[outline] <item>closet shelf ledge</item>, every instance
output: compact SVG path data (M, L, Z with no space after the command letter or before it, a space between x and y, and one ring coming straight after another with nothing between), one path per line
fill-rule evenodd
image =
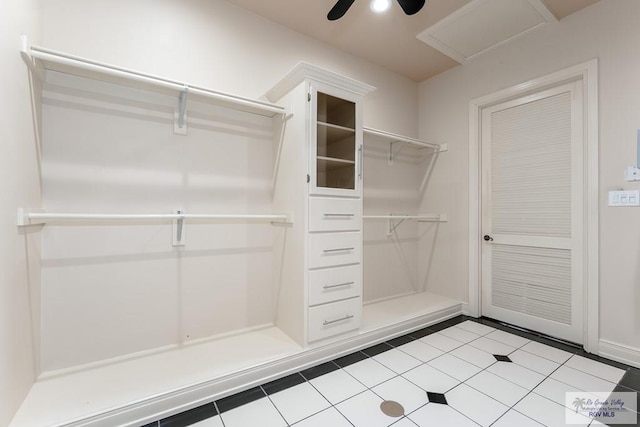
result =
M408 143L408 144L423 148L429 148L433 149L437 152L441 152L449 150L447 144L437 144L388 132L368 127L363 127L364 135L371 135L383 138L391 143L398 142Z
M255 114L271 117L278 115L287 116L286 108L275 104L243 97L177 81L129 69L41 47L28 44L27 38L23 35L21 54L23 59L31 71L37 76L42 77L41 69L63 72L83 77L114 83L113 78L118 82L132 82L157 89L169 90L179 96L187 91L190 96L195 96L213 101L228 108Z
M45 224L50 222L73 221L135 221L180 220L199 220L222 221L267 221L281 223L292 223L291 215L279 213L267 214L216 214L198 213L194 214L181 212L182 213L126 214L100 213L61 213L47 212L43 210L35 210L19 209L17 217L17 226L24 226L40 224Z

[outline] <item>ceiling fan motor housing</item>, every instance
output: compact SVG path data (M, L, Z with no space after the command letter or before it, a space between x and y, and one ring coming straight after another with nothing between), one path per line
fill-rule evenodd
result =
M331 10L328 12L327 19L331 21L339 19L346 14L346 13L353 4L355 0L338 0ZM426 0L397 0L398 3L403 10L406 15L411 15L415 14L420 11L425 4Z

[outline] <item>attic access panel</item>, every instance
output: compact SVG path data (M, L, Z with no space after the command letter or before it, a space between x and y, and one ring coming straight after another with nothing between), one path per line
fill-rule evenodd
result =
M547 24L557 21L555 17L540 0L473 0L465 6L418 34L417 38L455 60L462 63Z

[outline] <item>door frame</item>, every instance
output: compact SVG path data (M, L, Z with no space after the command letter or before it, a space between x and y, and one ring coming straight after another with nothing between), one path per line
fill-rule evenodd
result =
M584 119L584 137L585 141L584 154L584 240L585 244L583 270L585 285L583 296L583 347L590 353L599 354L599 215L598 148L599 144L598 101L598 62L596 58L572 67L471 100L469 108L469 310L469 315L476 317L481 316L481 241L480 237L482 220L481 201L481 189L482 181L480 164L481 114L483 108L517 98L571 81L582 80Z

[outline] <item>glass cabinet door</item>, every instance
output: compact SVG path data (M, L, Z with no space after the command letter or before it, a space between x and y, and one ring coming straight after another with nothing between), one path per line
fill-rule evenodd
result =
M357 106L355 102L334 96L320 91L316 91L316 120L315 187L319 189L330 189L343 190L347 192L355 192L358 188L358 174L359 160L357 155L359 147L359 139L357 135L356 116Z

